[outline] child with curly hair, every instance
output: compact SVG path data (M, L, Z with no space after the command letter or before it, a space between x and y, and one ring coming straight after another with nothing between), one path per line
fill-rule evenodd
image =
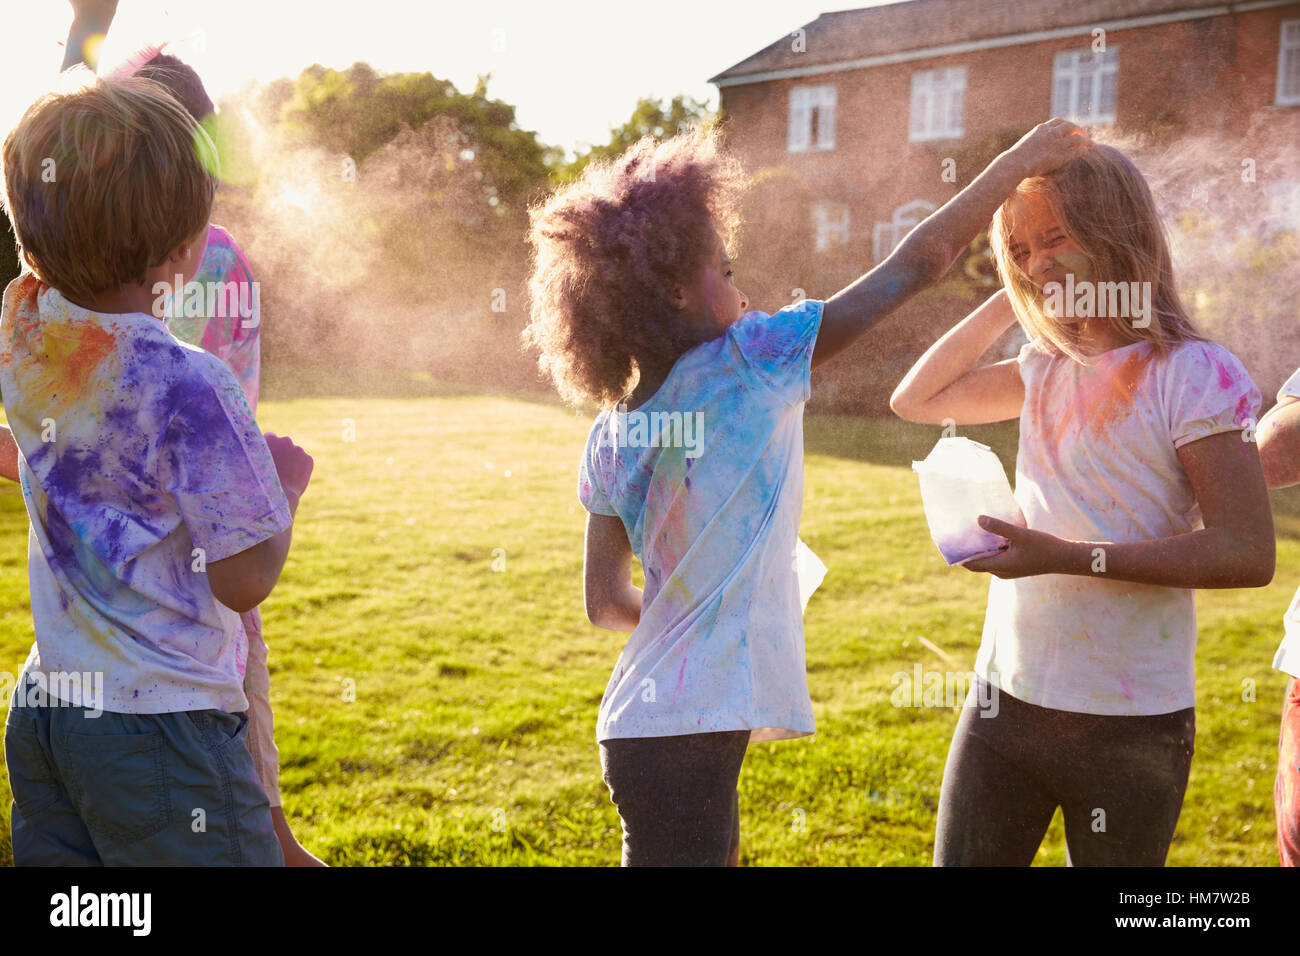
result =
M739 850L738 777L748 743L802 737L815 731L805 672L801 603L793 559L802 499L803 415L812 369L837 354L909 298L941 277L1021 179L1053 169L1089 145L1076 126L1058 120L1036 128L905 239L885 262L827 301L801 301L771 314L753 311L735 282L727 245L736 230L745 177L713 127L659 142L646 137L615 160L594 164L531 211L535 264L531 281L532 315L524 340L540 352L539 362L566 400L601 403L579 466L578 496L587 513L583 590L589 619L599 627L632 632L605 691L596 727L605 780L623 823L623 865L735 865ZM634 554L645 569L644 591L631 583Z

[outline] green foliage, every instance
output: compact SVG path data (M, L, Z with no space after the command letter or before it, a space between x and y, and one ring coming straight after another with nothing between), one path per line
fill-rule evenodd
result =
M668 103L652 98L639 99L630 119L612 131L608 144L594 146L571 162L555 167L554 178L555 182L570 182L578 178L587 165L594 161L615 158L643 137L649 135L660 139L673 136L688 129L705 126L718 119L705 102L695 101L692 97L677 95Z
M453 84L427 73L379 74L366 63L357 63L344 72L313 65L300 74L279 110L279 122L290 143L314 146L350 157L358 164L395 138L404 126L417 130L436 117L447 117L477 145L485 171L503 194L516 199L548 181L548 160L555 152L539 142L535 132L523 130L517 125L514 106L487 97L487 77L481 76L472 93L460 93Z

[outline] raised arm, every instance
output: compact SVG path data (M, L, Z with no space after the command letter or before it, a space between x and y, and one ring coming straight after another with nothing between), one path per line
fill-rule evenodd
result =
M1018 417L1023 406L1025 393L1016 358L975 369L975 363L1017 319L1005 290L1000 290L929 348L895 389L890 401L891 409L902 418L915 422L939 424L949 421L960 425L989 423Z
M74 15L67 40L61 70L65 70L79 63L85 62L92 71L98 66L97 62L91 62L87 55L94 56L98 50L87 50L86 41L96 35L102 36L107 33L117 9L118 0L70 0Z
M996 210L1024 178L1042 175L1069 161L1091 145L1085 133L1076 125L1057 117L1032 129L1014 147L999 155L978 177L946 204L912 230L883 263L826 301L811 364L814 368L843 351L850 344L918 292L939 280L968 245L989 222Z

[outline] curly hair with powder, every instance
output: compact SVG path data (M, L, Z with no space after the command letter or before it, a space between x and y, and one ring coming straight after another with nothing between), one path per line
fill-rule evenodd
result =
M673 283L686 286L698 279L716 248L717 236L729 246L740 223L739 204L747 180L739 162L724 148L718 126L710 126L661 141L645 136L615 159L591 163L576 182L562 186L530 210L533 269L530 281L531 317L523 336L526 345L539 351L539 364L566 400L576 404L588 399L610 407L633 388L640 369L666 369L682 354L704 340L695 323L670 304Z

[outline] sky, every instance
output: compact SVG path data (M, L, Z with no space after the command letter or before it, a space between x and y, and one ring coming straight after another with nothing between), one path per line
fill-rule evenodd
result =
M875 5L873 0L658 0L641 3L605 0L573 0L562 5L525 0L472 0L453 4L436 0L220 0L122 0L103 57L111 62L148 43L170 41L179 55L197 68L214 100L247 84L294 76L313 63L341 69L363 60L381 72L428 71L469 92L478 74L490 74L488 95L516 106L520 126L537 131L542 141L571 151L608 140L609 130L627 120L640 96L667 98L683 93L717 106L717 90L707 79L829 10ZM67 0L23 0L5 9L6 52L0 74L0 121L6 122L54 79L72 15Z

